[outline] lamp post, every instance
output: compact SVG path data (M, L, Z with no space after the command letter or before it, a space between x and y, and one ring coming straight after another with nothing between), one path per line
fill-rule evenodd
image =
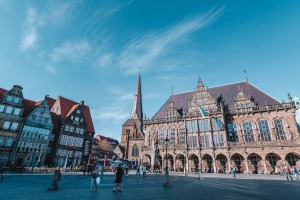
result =
M165 141L166 151L166 169L165 167L166 182L162 185L167 188L171 187L170 183L169 182L169 177L168 162L168 157L167 150L169 142L168 135L167 135L165 140L163 141Z

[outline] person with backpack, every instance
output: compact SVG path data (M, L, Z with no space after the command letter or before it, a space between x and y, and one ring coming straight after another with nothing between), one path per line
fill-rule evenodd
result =
M122 192L122 178L124 174L124 170L122 169L121 165L119 165L116 170L115 173L115 178L114 176L115 182L115 188L113 190L114 192L118 190L120 192Z
M92 173L91 189L92 192L93 189L97 190L97 180L96 180L99 176L98 170L96 168Z

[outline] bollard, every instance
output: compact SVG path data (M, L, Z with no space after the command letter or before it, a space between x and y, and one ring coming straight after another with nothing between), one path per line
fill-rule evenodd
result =
M56 191L58 188L58 183L60 179L61 175L60 171L59 170L55 170L53 179L51 187L50 187L46 190L51 191Z

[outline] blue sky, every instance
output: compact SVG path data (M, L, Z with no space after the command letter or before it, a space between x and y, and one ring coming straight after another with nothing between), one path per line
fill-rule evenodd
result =
M1 73L0 88L11 89L14 84L22 85L25 98L38 101L48 94L55 99L59 95L78 102L82 100L90 107L96 132L100 134L120 139L122 125L130 115L140 65L141 69L144 114L152 117L172 93L172 84L175 94L193 90L196 86L199 74L206 86L211 87L245 80L244 68L248 73L249 81L278 100L287 99L287 92L300 96L299 81L300 63L300 2L296 0L283 1L263 0L237 0L233 1L215 0L177 1L171 0L157 1L151 0L119 1L99 0L79 1L0 0L0 69Z

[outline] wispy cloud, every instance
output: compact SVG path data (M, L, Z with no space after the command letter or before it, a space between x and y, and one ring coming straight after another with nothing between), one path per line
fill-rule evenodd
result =
M62 62L80 63L86 61L84 60L89 60L88 55L92 49L92 48L88 41L84 40L83 41L67 42L64 43L60 46L54 49L55 50L51 53L50 57L53 62L57 62L64 61Z
M26 50L34 48L38 39L38 34L37 30L43 23L42 19L37 15L36 11L33 7L29 7L27 11L26 17L25 21L23 25L23 33L21 41L21 50L26 51Z
M46 65L46 71L47 71L52 75L56 75L57 71L55 67L51 65L47 64L49 65Z
M92 115L93 119L98 119L104 121L119 121L117 122L123 121L129 117L129 113L127 112L122 111L122 109L118 106L114 106L116 107L111 107L108 109L102 110L100 111L96 110L92 110Z
M74 9L78 3L79 2L74 0L72 1L65 2L59 3L55 1L48 7L48 12L46 13L47 17L48 20L55 26L61 25L63 24L72 18L72 13Z
M176 62L171 63L170 58L170 54L174 46L180 43L185 42L190 34L200 30L211 24L222 15L224 9L223 8L219 9L213 9L204 14L200 16L190 16L184 19L173 26L163 31L149 32L143 35L136 39L136 37L126 44L122 51L118 53L114 52L109 54L109 60L106 56L107 59L103 59L102 55L98 58L103 62L98 62L98 65L101 69L105 66L116 66L120 69L126 74L136 73L137 69L136 70L137 66L142 66L144 71L152 67L156 67L162 70L170 71L175 69L179 66L175 64L177 61L175 57ZM161 64L165 64L164 66Z

